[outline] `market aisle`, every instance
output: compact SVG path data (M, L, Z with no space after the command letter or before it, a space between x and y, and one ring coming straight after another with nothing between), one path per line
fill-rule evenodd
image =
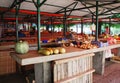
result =
M106 65L105 70L105 71L104 75L102 75L94 74L93 79L93 83L120 83L120 64L118 63L111 63L110 61L110 63Z

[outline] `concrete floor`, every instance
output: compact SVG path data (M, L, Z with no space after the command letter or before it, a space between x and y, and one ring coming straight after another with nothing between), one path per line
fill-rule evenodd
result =
M105 68L105 71L104 75L100 75L96 74L93 75L93 83L120 83L120 64L118 63L112 63L108 64Z

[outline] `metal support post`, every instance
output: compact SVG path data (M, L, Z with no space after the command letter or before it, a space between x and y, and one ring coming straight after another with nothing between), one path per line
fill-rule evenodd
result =
M92 23L94 23L94 16L92 14Z
M81 33L83 33L83 18L81 18Z
M66 35L67 27L66 22L67 16L65 11L63 22L63 34L64 38ZM66 11L66 7L65 10Z
M94 24L94 16L92 14L92 24ZM92 31L92 36L94 33L92 29Z
M20 5L21 4L17 5L16 6L16 42L20 41L19 40L18 35L18 24L19 26L18 21L18 16Z
M40 19L40 7L48 0L43 0L40 4L40 0L37 0L37 4L34 0L32 0L37 9L37 28L38 38L37 36L38 42L38 49L39 51L41 47L40 42L40 28L41 24Z
M38 50L39 50L41 46L40 45L40 8L41 7L37 6L37 29L38 33L37 31L38 35ZM40 4L40 0L37 0L37 4Z
M109 34L111 34L111 27L110 29L111 25L111 18L109 18Z
M51 29L52 33L54 32L53 23L53 21L52 16L50 19L51 23L50 27L51 25Z
M96 28L95 37L95 41L99 40L98 39L98 1L96 1Z

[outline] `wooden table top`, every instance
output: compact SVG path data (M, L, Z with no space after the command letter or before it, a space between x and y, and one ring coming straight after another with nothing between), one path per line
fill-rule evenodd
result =
M25 54L18 54L14 52L11 52L11 57L13 57L19 64L24 65L35 64L45 62L57 60L62 59L73 57L80 56L80 55L84 55L88 54L102 51L106 50L120 47L120 44L113 44L115 45L111 45L106 47L97 48L93 49L85 49L87 50L83 49L82 49L74 47L65 47L66 49L66 53L62 54L58 54L47 56L42 55L37 52L37 50L32 50Z

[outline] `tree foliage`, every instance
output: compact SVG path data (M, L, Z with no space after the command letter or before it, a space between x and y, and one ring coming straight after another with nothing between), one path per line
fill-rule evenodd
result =
M115 14L109 17L112 18L120 18L120 12L119 14Z

